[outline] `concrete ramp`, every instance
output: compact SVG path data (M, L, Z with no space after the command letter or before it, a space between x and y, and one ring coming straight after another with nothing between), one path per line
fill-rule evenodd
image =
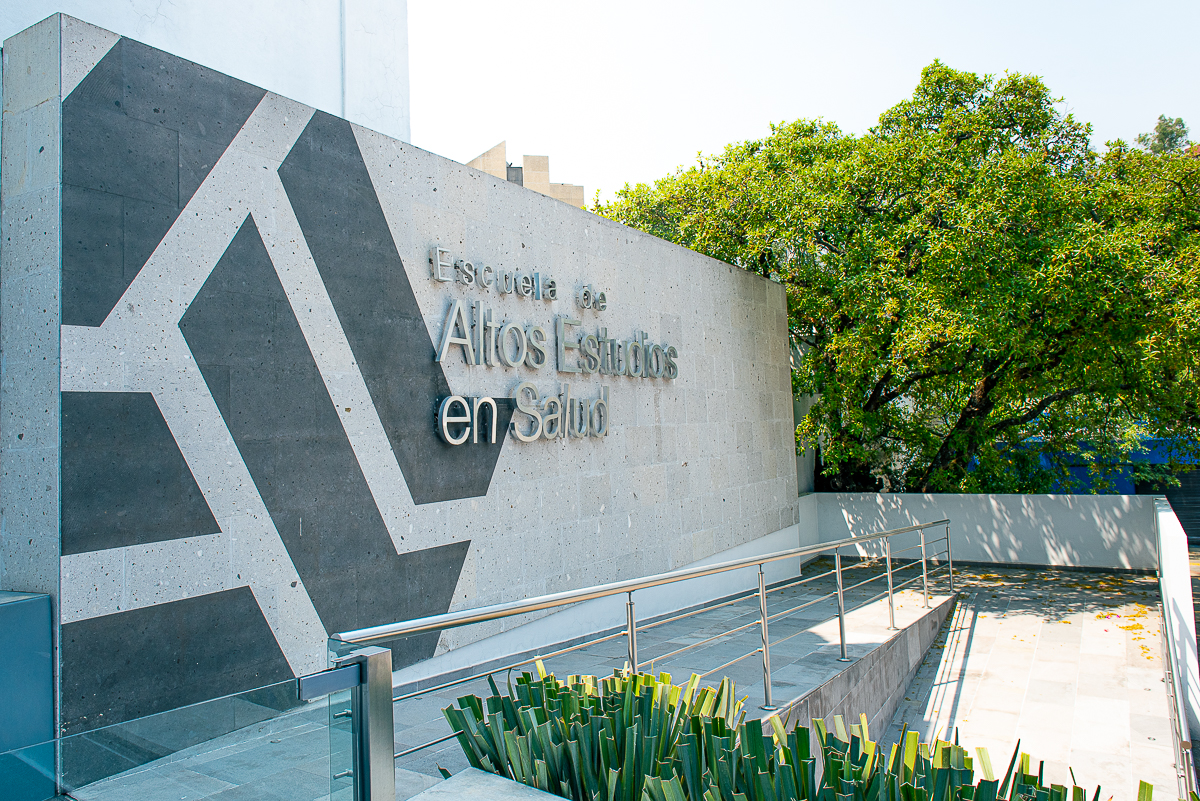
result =
M902 700L907 689L954 607L957 595L931 597L931 609L916 608L906 615L904 609L897 609L899 630L890 632L884 629L887 638L879 643L855 643L847 646L852 662L837 662L838 646L817 650L795 664L803 668L823 666L831 663L841 668L820 683L783 704L777 714L791 726L797 723L808 725L811 719L840 715L857 724L860 715L867 715L870 731L876 736L884 731ZM854 619L855 631L860 639L869 636L871 624L868 619ZM863 618L881 611L871 605L847 617Z

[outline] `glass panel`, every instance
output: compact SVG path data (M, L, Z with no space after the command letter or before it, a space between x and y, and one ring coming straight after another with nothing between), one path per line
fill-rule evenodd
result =
M53 796L53 756L56 745L60 751L61 789L81 801L180 801L199 801L236 788L238 797L307 800L325 797L331 790L329 717L327 698L306 702L299 701L295 679L268 686L0 754L0 775L5 776L6 792L10 774L29 788L19 801L42 801Z
M353 780L352 775L353 753L351 705L351 691L347 690L333 694L328 697L329 761L329 785L330 801L350 801L353 797Z
M54 743L50 742L0 754L0 777L4 777L0 786L4 798L13 801L43 801L55 795L54 772Z

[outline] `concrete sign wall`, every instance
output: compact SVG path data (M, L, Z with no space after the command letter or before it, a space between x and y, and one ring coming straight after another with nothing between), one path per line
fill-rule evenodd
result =
M325 667L327 633L669 570L757 540L798 523L784 290L777 284L634 231L193 63L63 16L46 21L5 41L0 271L0 445L2 449L0 588L51 593L58 614L62 726L69 733L237 691ZM394 648L401 666L500 630L498 624L408 640Z

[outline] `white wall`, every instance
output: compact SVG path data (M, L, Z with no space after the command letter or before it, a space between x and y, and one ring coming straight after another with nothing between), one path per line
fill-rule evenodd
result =
M26 0L0 3L0 40L6 39L58 11L182 57L404 141L410 140L407 0L175 0L168 4L158 0Z
M1186 534L1170 505L1163 497L1155 500L1155 527L1160 551L1163 555L1160 582L1164 615L1172 630L1172 662L1179 678L1183 715L1193 743L1200 734L1200 669L1198 663L1192 587ZM1189 736L1185 729L1184 738Z
M1157 565L1153 496L1083 495L1016 495L818 493L818 527L823 542L949 517L954 559L966 561L1081 567L1155 569ZM930 533L939 537L944 530Z

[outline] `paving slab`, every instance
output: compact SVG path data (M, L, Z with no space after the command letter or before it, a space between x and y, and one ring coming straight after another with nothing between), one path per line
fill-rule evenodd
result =
M988 568L962 570L956 577L963 596L943 635L928 652L882 740L888 744L897 740L904 725L927 741L932 736L954 739L969 749L988 747L994 765L1006 766L1019 738L1023 751L1045 764L1047 781L1071 786L1071 770L1090 795L1099 783L1103 798L1136 799L1139 779L1155 784L1155 799L1177 798L1177 786L1161 650L1161 622L1157 582L1150 576L1075 571Z
M468 768L448 779L412 797L421 801L548 801L559 797L493 774L473 768Z

